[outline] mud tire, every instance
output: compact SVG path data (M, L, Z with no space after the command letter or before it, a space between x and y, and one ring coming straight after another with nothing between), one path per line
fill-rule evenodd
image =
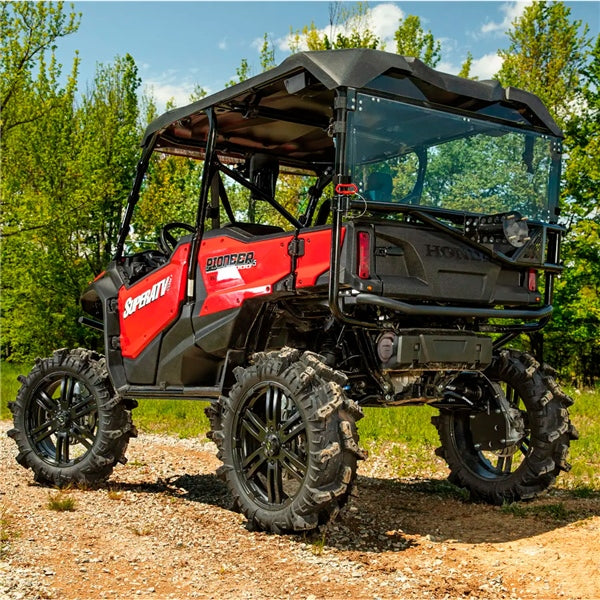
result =
M465 411L446 411L431 419L437 429L442 445L435 453L445 459L450 469L449 479L452 483L469 491L472 499L497 505L532 498L547 490L554 482L561 470L567 471L571 468L566 460L571 440L579 438L577 432L570 421L567 408L572 404L572 399L563 392L554 379L554 371L546 366L541 366L531 355L511 350L502 350L484 374L491 380L498 383L509 391L507 396L513 405L518 407L524 417L526 435L519 453L520 463L512 470L493 465L473 444L469 423L469 413Z
M279 351L255 354L248 368L237 367L234 372L237 381L227 396L222 398L208 410L213 428L210 437L216 442L223 465L218 471L232 492L235 506L247 517L249 529L281 533L313 529L335 517L348 498L356 476L357 460L365 457L359 448L356 423L363 415L358 405L346 397L343 389L346 379L344 375L328 367L317 354L285 348Z
M14 402L8 403L13 415L14 428L7 433L18 445L17 461L24 467L32 469L36 482L61 487L70 485L93 486L107 480L116 464L126 462L125 453L130 438L137 435L131 419L131 409L136 405L135 401L122 400L115 392L107 372L104 358L95 352L80 348L72 350L62 349L55 352L50 358L38 359L29 375L19 377L21 387Z

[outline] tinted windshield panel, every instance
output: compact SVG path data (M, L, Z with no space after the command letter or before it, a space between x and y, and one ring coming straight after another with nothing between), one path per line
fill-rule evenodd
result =
M358 109L349 113L348 159L350 173L362 196L372 202L400 203L487 214L516 211L527 217L547 221L554 215L556 180L559 175L559 139L496 123L410 105L368 95L358 94Z

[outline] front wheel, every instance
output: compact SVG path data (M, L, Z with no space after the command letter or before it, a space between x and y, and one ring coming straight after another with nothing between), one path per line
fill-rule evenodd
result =
M312 529L330 520L346 501L356 474L357 459L362 457L355 422L362 417L361 409L344 395L343 387L347 381L344 375L327 367L316 354L286 348L282 350L254 355L252 366L235 369L236 382L228 397L220 399L221 421L214 421L223 429L213 432L213 439L218 438L223 465L220 470L238 506L248 519L249 527L277 533Z
M28 376L18 378L22 384L15 402L8 404L13 414L14 428L8 434L17 444L19 451L16 459L22 466L33 469L36 481L57 486L72 484L96 484L108 478L117 462L125 462L125 452L129 439L137 434L131 420L131 405L116 395L106 371L104 358L94 352L82 349L56 351L51 358L38 360Z
M566 461L571 439L577 439L577 432L570 422L567 407L573 402L559 387L548 367L541 367L530 355L510 350L503 350L484 373L507 402L503 411L494 396L482 399L488 401L490 410L478 413L462 410L445 410L431 420L437 429L442 446L435 452L445 459L450 469L449 480L456 485L467 489L473 499L498 504L532 498L550 488L559 472L571 468ZM499 435L493 430L503 426L493 415L507 412L514 425L512 440L497 439Z

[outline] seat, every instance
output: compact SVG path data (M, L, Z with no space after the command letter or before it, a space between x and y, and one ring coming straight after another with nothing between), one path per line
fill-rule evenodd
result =
M321 226L326 224L331 211L331 200L327 198L322 202L320 207L316 218L314 224L316 226Z
M368 176L366 189L364 195L367 200L377 202L388 202L392 200L393 181L391 176L387 173L381 172L373 172Z
M235 228L253 236L271 235L284 232L284 229L278 226L268 225L267 224L251 223L236 222L234 223L228 223L222 226L225 229L230 229Z

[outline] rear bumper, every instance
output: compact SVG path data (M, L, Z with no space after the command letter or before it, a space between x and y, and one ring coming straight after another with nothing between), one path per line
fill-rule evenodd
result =
M451 317L474 318L519 319L528 321L541 319L551 316L554 307L547 305L533 309L480 308L476 307L428 305L418 305L366 293L360 293L351 297L351 302L361 305L367 305L378 306L410 316L438 316Z

